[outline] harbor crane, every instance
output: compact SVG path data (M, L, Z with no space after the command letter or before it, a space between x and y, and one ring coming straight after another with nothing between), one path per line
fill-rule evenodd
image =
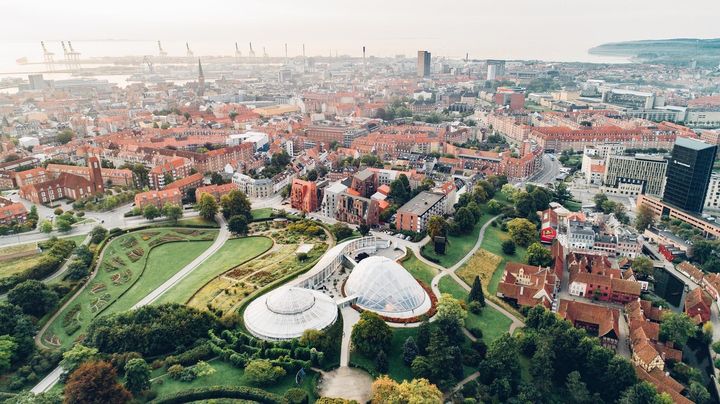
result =
M235 42L235 57L240 58L242 56L242 52L239 49L238 44L239 43Z
M250 42L249 45L249 55L250 57L254 57L256 56L254 51L253 49L252 42Z
M186 56L189 58L194 58L194 54L190 48L188 43L186 41Z
M49 70L54 70L54 53L50 51L49 51L44 42L45 41L41 41L41 45L43 52L43 58L44 62Z
M169 54L165 51L163 49L160 41L158 39L157 43L159 52L159 56L162 58L169 56L167 55Z

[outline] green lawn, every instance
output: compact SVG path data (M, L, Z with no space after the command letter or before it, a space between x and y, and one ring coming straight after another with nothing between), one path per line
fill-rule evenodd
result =
M573 201L568 201L563 204L564 207L573 212L578 212L582 209L582 205L579 201L571 200Z
M155 289L161 285L212 245L213 241L199 241L197 242L179 242L162 245L152 250L147 261L147 266L140 280L134 284L115 302L104 311L103 315L129 310L135 304Z
M178 225L200 226L215 227L219 227L217 223L213 220L208 220L199 216L194 217L186 218L178 220Z
M436 255L431 241L422 247L421 251L424 256L432 260L436 260L440 265L447 268L451 267L461 260L474 246L478 239L480 230L485 223L494 216L484 213L473 229L472 233L456 236L448 235L448 244L444 255Z
M483 339L488 345L492 342L508 331L512 321L504 315L490 306L486 306L480 314L475 314L468 311L466 321L466 328L480 328L483 332ZM440 279L439 288L442 293L448 293L457 299L466 300L468 292L450 276L445 276Z
M273 208L262 208L261 209L257 209L251 210L252 220L257 220L268 219L272 217Z
M502 231L499 226L497 227L489 226L486 231L481 246L484 249L501 257L502 259L494 273L489 284L488 291L494 295L497 290L497 286L502 276L506 262L511 261L525 263L527 253L525 248L520 246L516 246L515 254L511 256L504 254L502 250L502 242L510 238L509 237L508 233Z
M424 263L418 259L412 251L408 249L408 254L406 259L401 263L415 278L428 285L430 285L433 278L438 272L436 269Z
M213 374L205 377L199 378L191 382L184 382L172 379L166 375L154 380L152 384L152 390L158 394L158 397L162 397L182 391L196 388L212 386L245 386L258 387L262 389L282 396L289 388L296 387L300 387L306 390L311 397L311 401L315 401L315 387L313 377L314 372L309 371L300 386L296 386L295 381L295 374L289 374L270 386L253 386L244 376L244 370L235 367L225 362L218 360L213 360L208 363L217 371Z
M177 228L152 228L128 233L113 239L106 247L96 276L81 293L58 316L43 336L43 340L47 345L68 348L80 337L93 318L100 314L127 310L150 291L160 285L211 245L213 238L217 236L217 230Z
M217 251L190 274L180 282L170 289L158 299L157 304L162 303L175 302L183 304L187 302L198 289L217 276L263 253L272 247L272 240L266 237L243 237L229 240Z

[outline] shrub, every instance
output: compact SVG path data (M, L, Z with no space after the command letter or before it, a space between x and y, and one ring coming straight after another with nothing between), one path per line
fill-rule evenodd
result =
M298 388L290 388L285 392L284 396L286 400L287 400L289 404L307 404L309 400L307 392L305 390Z
M480 314L482 310L482 306L480 302L476 301L473 301L468 304L468 310L472 313L476 314Z
M272 383L286 374L285 370L282 367L273 365L269 360L257 359L249 362L245 368L245 375L250 382L257 385L264 385Z
M186 390L154 400L150 403L157 404L179 404L203 400L220 398L243 399L252 401L256 401L263 404L278 404L284 402L283 398L274 394L255 388L240 386L211 386Z
M715 353L720 354L720 341L717 341L712 344L712 348Z
M483 337L483 333L481 329L477 327L472 327L467 330L473 335L473 336L479 339L480 339Z

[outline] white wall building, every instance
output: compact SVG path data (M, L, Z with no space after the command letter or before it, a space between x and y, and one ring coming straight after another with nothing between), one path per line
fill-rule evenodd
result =
M329 185L329 186L324 189L324 196L323 200L321 204L321 211L323 216L331 218L335 218L337 206L338 195L344 192L348 187L339 181Z
M711 175L704 206L704 209L720 211L720 174L716 173L711 174Z

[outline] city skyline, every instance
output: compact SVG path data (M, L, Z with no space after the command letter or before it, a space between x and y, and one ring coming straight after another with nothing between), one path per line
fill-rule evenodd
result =
M344 54L360 55L362 46L368 46L368 56L410 55L417 49L427 49L439 56L464 57L467 52L475 58L533 59L571 61L586 55L589 48L603 43L629 40L686 37L708 38L720 37L720 32L712 22L714 16L720 14L720 5L701 1L690 1L681 9L663 6L673 4L664 0L660 2L639 1L629 4L615 0L605 3L602 9L587 14L586 6L562 0L538 3L519 0L499 4L458 1L440 9L427 1L416 2L400 1L389 3L372 0L362 5L346 2L335 2L330 6L318 0L297 4L290 1L222 3L215 7L226 10L210 18L199 18L195 2L155 3L148 4L133 0L123 2L121 6L98 8L88 1L80 0L58 4L13 1L7 2L0 21L4 28L0 40L8 41L71 40L153 40L197 42L200 48L204 42L239 42L244 49L248 41L264 44L276 54L280 54L283 43L292 43L291 51L306 43L310 54L327 54L331 50ZM215 52L231 45L208 46L207 52ZM669 16L675 22L670 25L656 23ZM562 45L549 45L560 38ZM367 29L368 22L372 22L372 29ZM54 17L63 14L62 20Z

